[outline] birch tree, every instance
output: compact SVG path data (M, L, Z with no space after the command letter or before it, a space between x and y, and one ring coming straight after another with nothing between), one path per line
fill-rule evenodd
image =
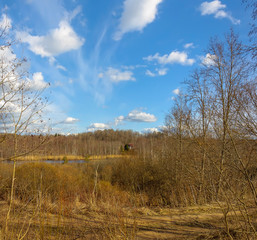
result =
M8 235L8 225L14 197L14 190L16 167L16 161L18 157L24 156L32 152L46 140L45 136L38 146L27 149L19 148L19 136L26 134L40 134L44 128L44 119L42 115L43 111L47 104L47 97L43 97L43 92L47 85L43 80L41 73L37 73L32 76L29 75L28 68L27 59L22 57L17 57L13 49L18 46L13 37L11 29L11 22L6 15L3 15L0 27L0 129L1 133L0 144L5 144L5 146L12 150L7 158L13 162L12 182L10 192L10 199L9 208L6 217L5 229L4 229L6 238Z

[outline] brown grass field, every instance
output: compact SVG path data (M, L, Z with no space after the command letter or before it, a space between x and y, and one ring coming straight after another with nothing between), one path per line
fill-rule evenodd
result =
M209 239L254 239L254 232L250 231L246 236L248 223L255 227L257 226L256 208L253 202L244 201L247 212L238 205L222 202L214 202L207 204L193 204L188 201L186 206L175 206L165 205L158 199L151 199L152 193L131 191L123 189L111 181L115 176L115 164L119 164L116 171L121 172L120 161L105 165L105 161L89 161L88 163L52 164L40 162L28 162L17 165L14 189L14 196L11 206L11 210L7 229L6 225L6 218L10 202L10 194L12 174L12 164L0 163L0 240L29 239L44 240L57 239L61 240L90 239L182 239L194 239L198 240ZM128 162L124 159L124 169L129 171L128 174L133 175L133 171L129 168ZM123 175L126 181L127 175Z
M216 204L199 207L191 207L175 209L161 208L152 209L146 208L132 208L120 209L110 205L97 206L92 203L88 204L75 203L74 205L66 205L60 206L48 204L39 212L35 212L35 209L29 205L25 207L17 202L15 204L16 214L12 218L10 225L9 239L22 239L23 234L25 239L107 239L202 239L227 239L222 224L222 214ZM7 209L7 202L0 202L1 210L1 224L3 227L4 219ZM234 231L236 239L240 239L240 231Z

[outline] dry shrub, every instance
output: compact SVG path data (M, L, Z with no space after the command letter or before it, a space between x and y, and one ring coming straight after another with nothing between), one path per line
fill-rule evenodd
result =
M115 186L112 186L110 182L104 181L99 181L99 192L98 197L99 195L99 200L101 200L101 202L108 203L111 205L116 204L118 204L120 207L129 205L130 200L129 202L130 197L128 192L122 191L119 187Z
M148 205L171 205L172 201L171 197L173 189L174 181L170 173L160 162L148 161L138 158L133 158L129 159L122 159L118 161L114 164L113 170L112 183L119 185L123 189L129 191L133 193L146 195L148 199Z
M100 174L101 180L102 180L106 181L111 182L113 171L113 169L111 165L104 165L100 170Z
M9 194L8 195L10 188L11 184L12 170L12 166L11 164L7 164L1 163L0 166L0 199L3 200L8 198Z
M79 191L80 183L81 176L78 170L72 167L68 166L56 166L45 163L26 163L18 166L16 176L16 183L15 187L16 197L22 200L28 201L36 199L41 196L41 197L49 199L53 202L57 200L62 199L66 201L73 201L76 197Z

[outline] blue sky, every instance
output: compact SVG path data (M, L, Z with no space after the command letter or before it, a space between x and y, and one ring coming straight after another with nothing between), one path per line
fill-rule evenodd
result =
M76 133L110 128L117 129L130 129L143 132L161 128L164 124L164 118L173 103L172 98L182 89L184 80L189 77L191 71L199 66L201 62L206 61L208 43L211 37L216 36L222 37L232 26L243 42L248 40L250 13L246 11L240 0L216 0L212 1L192 0L67 0L0 0L1 24L9 24L14 35L19 42L22 55L29 59L30 65L31 80L39 86L44 86L45 82L49 82L50 86L46 90L45 94L49 95L51 105L47 107L47 113L51 119L52 131L62 133Z

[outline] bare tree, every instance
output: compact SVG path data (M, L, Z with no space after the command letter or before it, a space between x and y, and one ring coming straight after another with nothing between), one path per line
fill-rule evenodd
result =
M256 118L257 114L256 101L256 79L252 70L249 56L238 36L232 30L225 37L223 41L216 38L211 40L206 57L203 62L201 67L197 70L186 83L188 88L189 98L192 102L192 108L191 121L189 127L191 133L203 150L202 155L202 163L206 162L206 158L213 162L212 166L217 174L212 176L215 183L216 200L225 202L226 208L224 215L226 226L226 232L230 237L227 215L229 211L233 211L234 216L238 218L238 215L244 219L245 223L244 228L239 221L237 222L244 231L245 234L257 234L250 219L246 204L241 195L244 194L256 204L256 188L249 174L248 167L249 163L252 158L250 155L246 157L246 149L253 151L253 140L256 136ZM207 147L209 139L207 140L208 133L216 144L211 148ZM203 163L200 172L204 173ZM239 210L240 214L237 213L235 209Z
M175 138L177 140L175 141L176 145L174 146L175 152L174 166L173 168L175 179L176 182L180 182L180 180L182 177L183 167L184 169L183 162L183 156L184 148L183 150L184 142L184 138L188 136L189 132L187 128L187 122L189 121L191 113L190 108L188 104L188 97L181 92L173 99L174 103L170 110L170 111L166 116L165 121L166 131L171 138Z
M10 26L6 25L0 27L0 81L0 119L1 139L0 144L7 142L8 148L12 149L11 153L8 157L8 159L13 161L13 167L12 182L10 192L10 202L8 211L6 216L5 233L6 237L8 234L8 225L14 197L14 190L16 167L16 161L18 157L24 156L32 152L40 145L47 139L44 137L38 146L34 146L29 149L18 148L19 144L23 144L19 142L19 136L26 134L32 134L30 133L38 134L42 133L44 120L42 116L42 111L47 103L47 98L42 95L43 91L48 86L45 84L38 86L31 80L29 78L27 63L26 58L18 58L12 49L14 42L11 35Z
M211 40L207 55L208 59L207 64L204 64L202 71L204 71L207 78L209 79L210 85L209 87L213 93L212 99L215 101L212 106L213 112L213 117L211 123L216 136L220 141L219 174L219 178L217 184L217 196L219 195L220 187L223 180L222 177L224 174L224 168L228 154L228 145L230 137L229 138L228 130L232 131L235 126L237 117L237 112L235 107L236 103L236 97L238 93L238 90L242 88L248 76L248 67L247 60L242 43L239 40L237 35L231 29L230 33L225 36L225 41L221 41L216 38Z
M187 126L190 132L192 139L196 142L200 152L201 152L201 161L199 175L199 183L198 202L204 190L204 185L206 185L206 173L207 147L208 143L207 139L208 135L210 138L210 123L212 116L213 98L211 94L213 92L209 88L210 82L206 75L206 72L198 69L196 69L193 73L189 79L184 82L187 88L188 99L191 103L191 121L187 122ZM210 169L208 169L209 173L210 175Z

